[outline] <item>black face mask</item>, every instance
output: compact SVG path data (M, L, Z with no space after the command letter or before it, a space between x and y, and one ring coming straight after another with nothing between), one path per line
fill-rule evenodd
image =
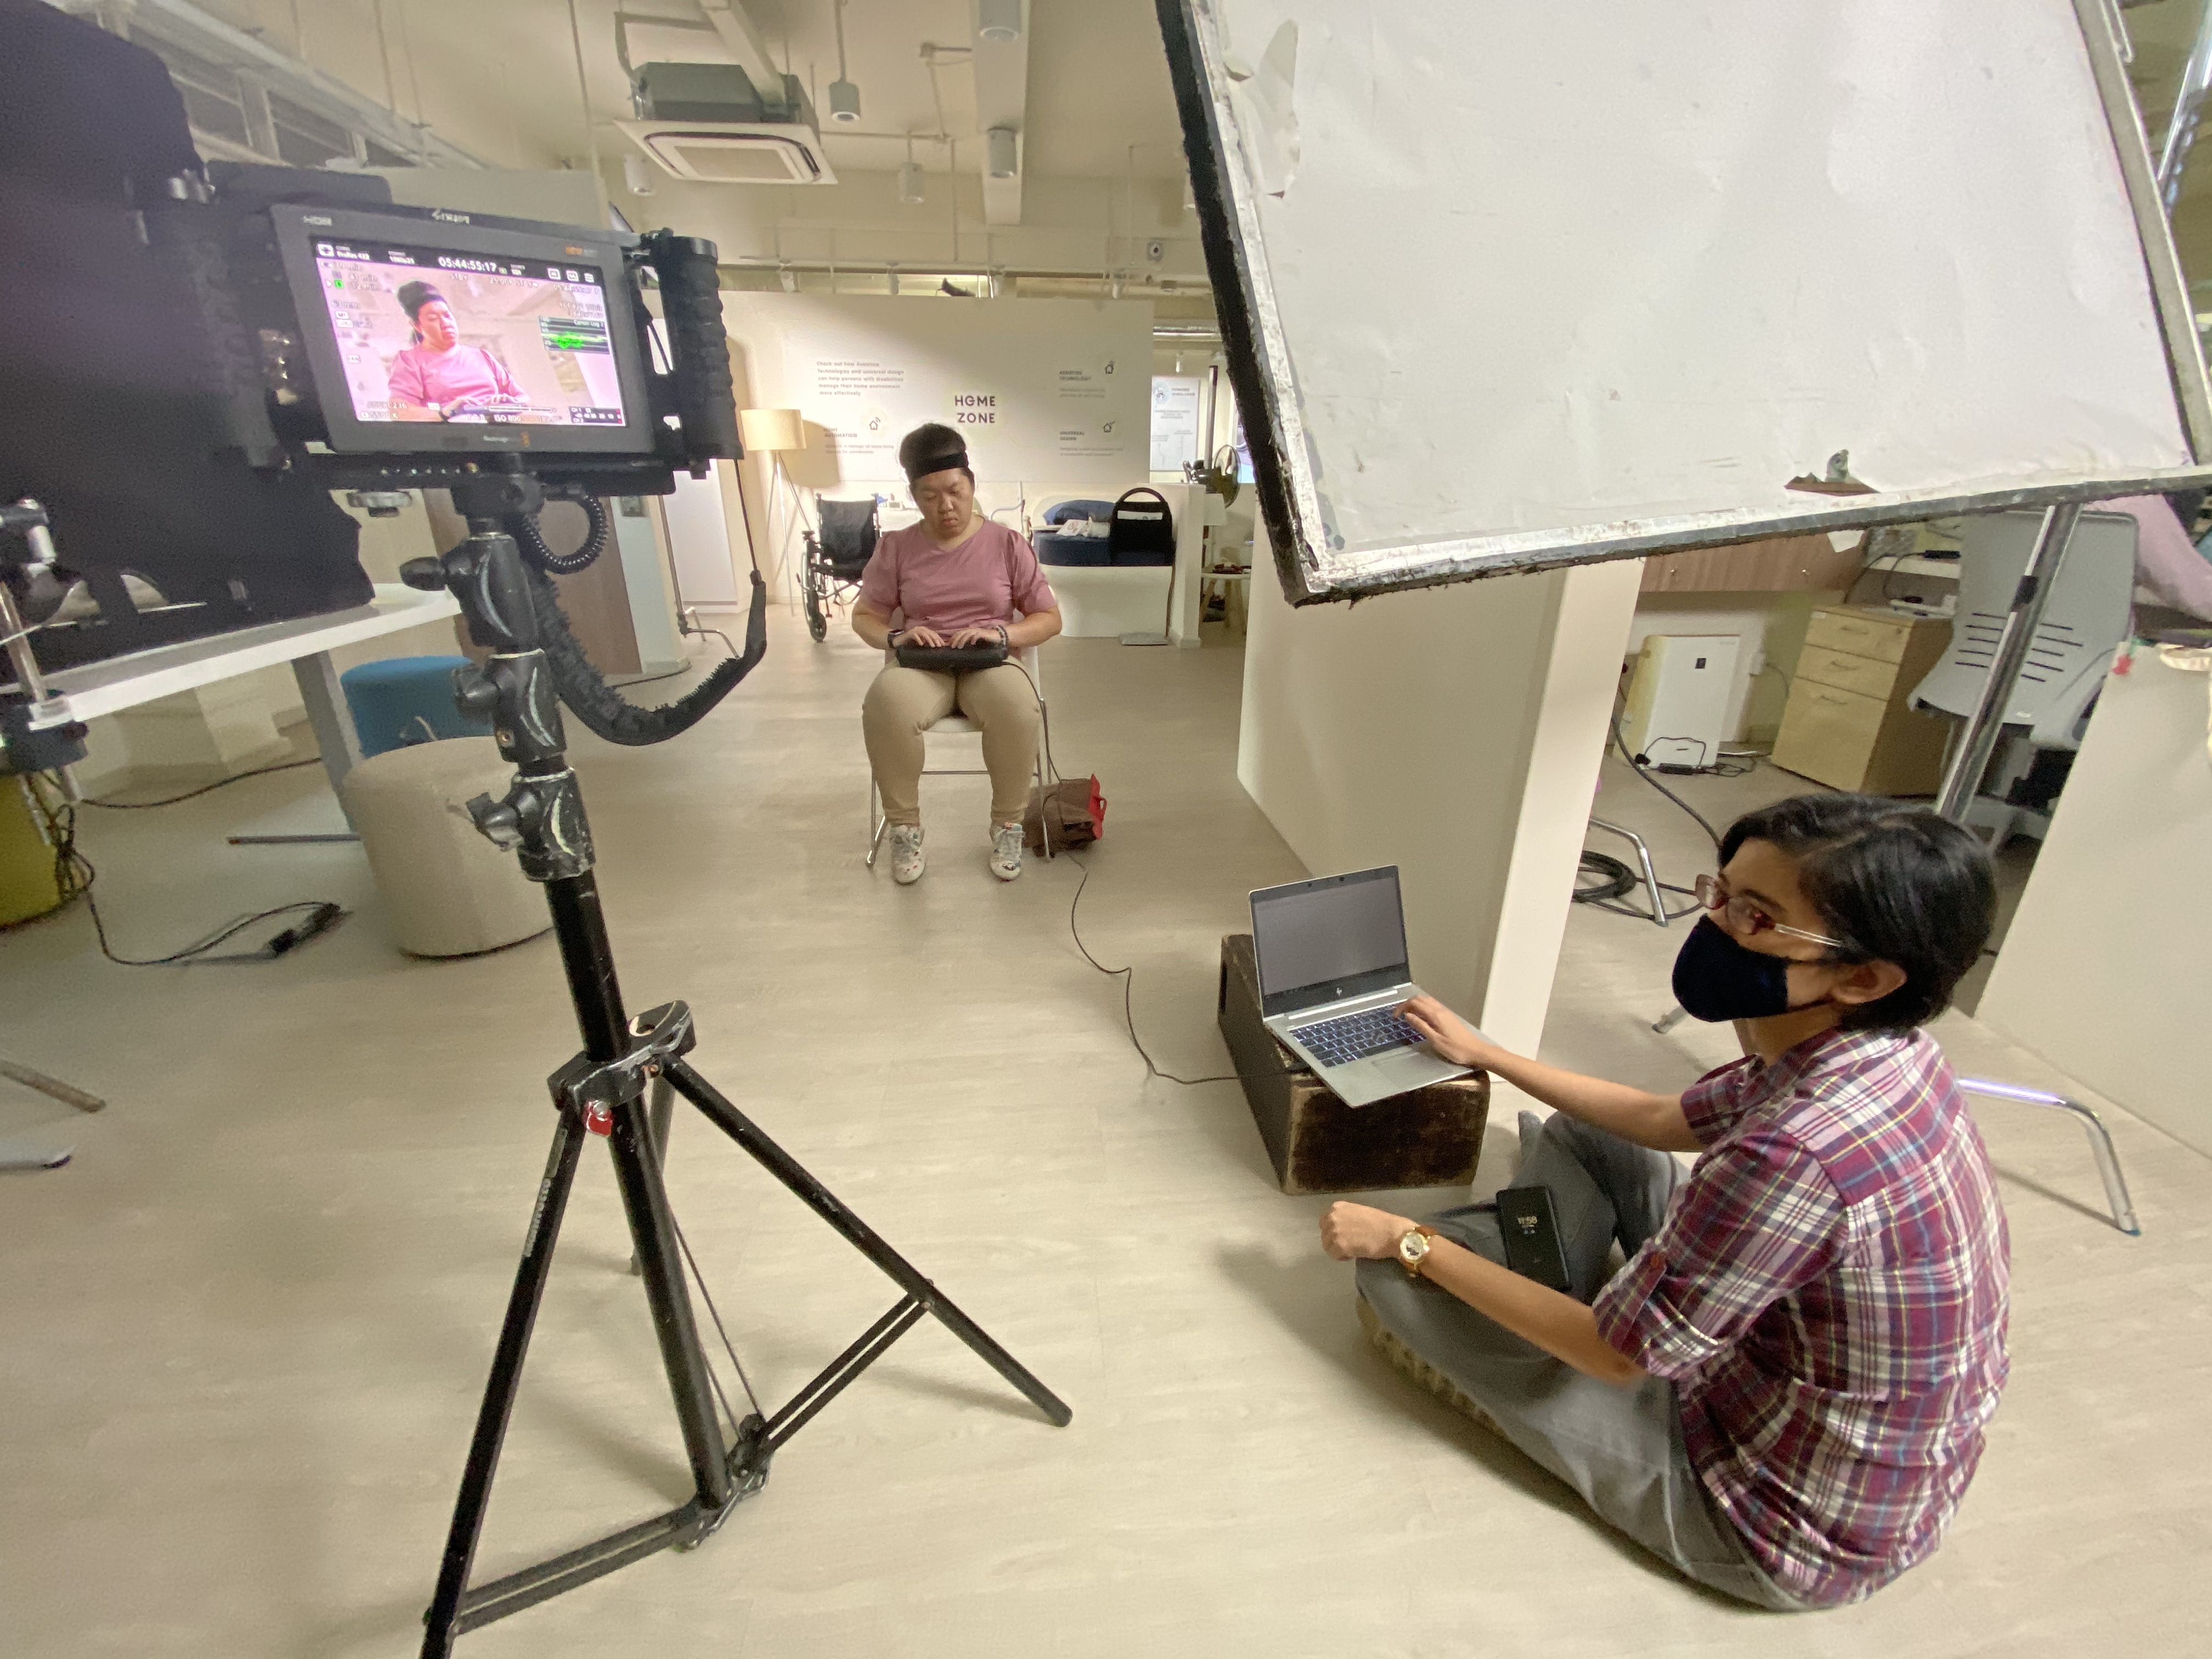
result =
M1671 982L1678 1002L1692 1016L1706 1023L1763 1018L1818 1006L1829 1000L1824 996L1795 1006L1790 1003L1786 975L1789 963L1784 958L1756 951L1737 941L1708 915L1699 921L1679 952Z

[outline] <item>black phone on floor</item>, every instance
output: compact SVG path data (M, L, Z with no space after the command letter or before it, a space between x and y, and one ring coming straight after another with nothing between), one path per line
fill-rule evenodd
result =
M1500 1189L1497 1196L1498 1214L1507 1266L1514 1272L1559 1291L1572 1293L1551 1194L1547 1188L1535 1186Z

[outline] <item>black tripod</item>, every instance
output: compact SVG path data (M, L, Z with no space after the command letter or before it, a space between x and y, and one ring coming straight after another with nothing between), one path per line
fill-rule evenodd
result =
M695 1545L716 1529L737 1502L761 1489L773 1453L926 1314L933 1315L1059 1426L1072 1411L695 1071L684 1058L695 1042L689 1008L672 1002L631 1020L625 1017L592 873L592 851L578 781L566 763L562 718L517 544L500 526L509 515L534 514L543 499L537 480L512 471L477 479L453 490L472 534L442 558L414 560L402 574L411 586L453 592L477 641L495 652L486 665L457 672L457 696L465 712L490 715L501 755L519 768L506 799L477 798L468 810L488 838L517 851L524 874L544 885L584 1049L549 1079L558 1116L472 1439L423 1641L424 1659L445 1659L458 1635L664 1549ZM682 1507L472 1590L467 1583L501 1446L586 1132L605 1133L693 1476L696 1495ZM902 1294L890 1310L774 1415L749 1414L726 1445L715 1414L712 1380L694 1322L646 1095L662 1082L683 1095L895 1282Z

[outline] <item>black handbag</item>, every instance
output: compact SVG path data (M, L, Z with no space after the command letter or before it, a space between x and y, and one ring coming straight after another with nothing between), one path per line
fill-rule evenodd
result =
M1172 566L1176 558L1176 538L1172 513L1164 495L1151 486L1136 486L1125 492L1114 504L1108 541L1110 563L1115 566Z

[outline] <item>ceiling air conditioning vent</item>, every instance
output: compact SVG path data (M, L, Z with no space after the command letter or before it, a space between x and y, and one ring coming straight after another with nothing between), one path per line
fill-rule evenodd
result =
M814 143L763 127L690 124L681 127L653 127L645 123L623 124L647 153L672 175L684 179L711 183L811 184L836 182Z
M630 139L671 175L684 180L720 184L827 185L837 182L803 88L795 77L784 76L781 101L772 103L758 95L743 70L732 64L642 64L632 75L639 118L617 124Z

